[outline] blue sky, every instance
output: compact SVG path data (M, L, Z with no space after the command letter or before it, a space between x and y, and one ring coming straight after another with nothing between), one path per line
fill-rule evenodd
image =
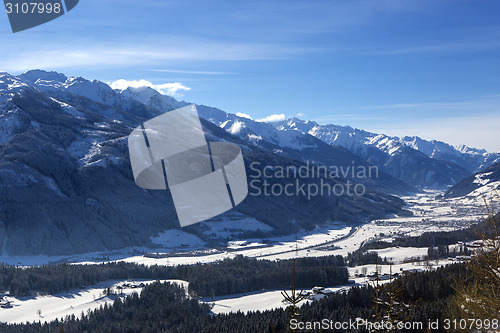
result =
M249 114L256 120L276 113L327 123L340 124L393 135L418 135L427 139L440 139L455 145L462 144L500 152L498 136L500 120L500 1L422 0L275 1L271 0L258 1L81 0L77 7L67 14L47 24L12 35L6 13L0 14L0 71L17 74L36 67L111 83L118 80L146 80L187 101L216 106L228 112Z

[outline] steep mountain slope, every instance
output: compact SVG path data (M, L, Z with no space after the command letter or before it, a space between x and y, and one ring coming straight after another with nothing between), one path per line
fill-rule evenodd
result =
M479 172L474 175L463 180L453 186L445 193L445 197L452 198L464 196L474 197L480 199L483 197L488 198L496 191L500 191L500 163L497 163Z
M489 153L483 149L477 149L468 147L464 145L454 147L444 142L435 140L427 141L415 136L411 137L406 136L400 139L400 140L408 146L423 153L431 158L444 161L452 162L461 166L472 172L477 172L495 163L500 161L500 153Z
M416 187L447 188L473 173L460 165L464 164L470 167L487 164L493 160L500 158L500 154L491 154L462 147L463 153L444 143L436 141L429 142L416 137L406 137L402 139L337 125L319 125L312 121L303 121L297 118L291 118L284 121L269 123L259 122L222 111L216 108L198 105L200 116L210 121L246 142L288 157L306 160L312 160L325 165L345 165L353 161L357 164L378 166L383 179L379 179L380 184L393 193L400 193L406 189L404 183L410 184ZM150 106L165 111L185 104L182 102L177 102L172 97L164 96L150 88L129 88L120 92ZM398 183L395 179L402 181Z
M391 150L403 144L416 150L431 158L455 163L472 172L476 172L487 166L494 164L500 160L500 152L490 153L483 149L477 149L468 147L464 145L455 147L441 141L435 140L427 141L416 136L392 137L382 134L373 133L358 129L354 129L350 126L326 125L320 125L313 121L304 121L294 117L280 122L272 123L277 127L283 129L288 128L297 130L311 134L330 144L337 144L345 147L351 150L357 150L366 145L374 146L379 149L391 155Z
M399 138L352 128L348 126L328 125L320 125L312 121L303 121L297 118L272 123L277 129L286 130L293 130L312 135L329 144L342 146L363 157L370 162L380 167L383 171L408 183L419 187L442 188L452 185L475 172L480 168L500 160L500 154L463 147L457 149L445 143L438 141L427 141L417 137L409 137Z
M343 147L328 144L310 134L297 131L276 129L272 124L254 121L250 119L226 112L216 108L203 105L196 105L201 117L213 123L232 135L236 136L249 145L261 148L271 153L285 157L319 165L339 167L360 167L369 168L373 164ZM163 112L188 104L184 102L177 102L171 97L163 95L148 87L130 88L119 92L124 95L132 97L150 107L156 107ZM379 170L377 177L357 179L357 181L392 194L406 194L419 191L416 188L399 179Z
M127 147L127 136L137 125L162 113L152 106L147 106L125 94L116 92L102 82L86 80L82 78L67 78L63 74L31 71L17 77L4 73L0 74L0 247L2 254L19 255L66 254L117 249L132 246L154 246L150 238L167 229L179 226L169 191L147 191L136 186L132 176ZM382 217L390 213L402 214L403 201L385 193L368 183L363 196L350 196L322 195L311 200L301 195L250 195L235 209L246 216L253 217L272 226L275 233L289 233L299 228L310 228L328 221L339 220L358 224L365 219ZM261 168L268 165L300 168L305 162L254 145L204 119L202 125L208 140L235 142L241 146L246 163L249 180L254 179L248 165L256 161ZM331 186L346 183L346 179L338 177L324 180ZM290 177L276 178L271 183L286 184L295 180ZM311 145L318 144L330 150L329 146L311 136ZM304 185L320 183L320 179L301 179ZM188 230L196 233L202 226L196 225ZM180 105L172 102L172 108ZM346 157L352 152L345 151Z

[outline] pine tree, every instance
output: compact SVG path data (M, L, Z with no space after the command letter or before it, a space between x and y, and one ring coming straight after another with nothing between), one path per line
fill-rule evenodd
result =
M457 295L455 300L455 304L461 316L467 319L500 319L500 226L500 219L499 214L495 214L494 199L500 200L500 195L496 191L488 203L485 198L484 200L487 213L487 217L484 221L477 229L478 238L481 242L481 247L473 252L471 259L467 263L467 267L470 272L470 274L462 278L457 288Z

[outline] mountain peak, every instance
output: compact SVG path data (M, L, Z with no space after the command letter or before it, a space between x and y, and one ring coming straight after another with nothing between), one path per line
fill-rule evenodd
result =
M146 86L140 87L128 87L120 92L119 90L118 90L121 95L129 97L134 99L141 103L149 106L161 111L165 112L184 105L183 103L178 101L174 98L170 96L162 94L156 90L150 87Z
M114 89L118 92L125 95L132 95L135 99L144 104L146 104L153 96L160 95L160 93L156 90L150 87L146 86L141 86L143 87L128 87L125 89Z
M482 149L472 148L465 145L459 145L454 147L457 150L463 153L474 154L484 154L488 152L484 149Z
M26 81L35 83L38 80L49 81L53 81L61 83L65 83L68 78L63 74L55 71L48 71L37 69L33 70L30 70L25 72L18 76L22 79Z
M30 87L18 77L11 75L7 73L0 73L0 103L12 97L11 94L15 93L19 93Z

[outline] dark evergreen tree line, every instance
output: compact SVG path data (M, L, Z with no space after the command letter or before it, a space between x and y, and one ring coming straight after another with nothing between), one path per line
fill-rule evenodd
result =
M364 247L353 252L348 253L346 260L347 264L351 267L370 264L389 264L387 258L381 258L378 253L372 251L366 253Z
M468 228L454 231L446 231L426 232L418 236L403 237L395 238L392 242L380 241L369 242L363 245L362 249L366 250L373 249L381 249L383 248L400 246L405 247L425 247L455 244L459 242L465 242L472 241L477 239L477 226L473 226Z
M112 306L106 306L91 312L83 318L71 316L61 321L56 320L46 324L35 323L10 325L0 323L0 331L7 333L44 332L61 332L61 326L65 332L112 332L117 333L134 332L155 333L168 332L177 333L203 332L218 333L236 332L241 333L272 332L271 322L277 332L287 332L289 316L285 309L278 309L244 314L240 312L222 315L211 315L209 306L185 297L185 293L177 287L169 284L155 283L144 288L140 296L135 294L123 300L116 300ZM416 273L406 273L395 281L393 287L401 290L400 300L411 305L406 321L411 322L419 321L426 323L430 320L449 318L454 291L453 282L467 272L465 266L456 264L432 271ZM367 319L374 314L374 301L375 290L371 287L353 287L347 292L334 294L324 299L300 306L300 321L320 321L326 318L335 322L345 322L359 317ZM335 332L366 332L366 330L337 330ZM439 329L432 332L444 332L444 325L440 325ZM406 332L425 332L425 326L423 330L414 329Z
M232 294L265 289L284 289L289 288L291 279L292 265L292 260L274 261L251 259L240 255L233 259L229 259L209 265L182 266L178 268L179 275L190 282L189 291L196 293L201 296L210 296ZM348 282L348 273L342 256L328 256L315 258L296 258L296 272L297 288L310 288L317 285L322 286L330 286L344 284Z
M190 282L190 292L201 296L222 295L269 289L281 289L288 288L289 284L292 264L292 260L277 261L259 260L238 256L233 259L227 259L216 263L192 265L184 265L171 267L154 265L148 266L122 262L91 265L76 265L64 264L24 268L6 265L0 265L0 291L7 291L16 296L27 296L39 293L44 294L53 294L63 291L95 284L101 281L113 279L182 279ZM347 283L348 275L342 256L328 256L319 258L307 258L297 259L297 275L301 280L300 288L310 288L316 285L329 286Z

